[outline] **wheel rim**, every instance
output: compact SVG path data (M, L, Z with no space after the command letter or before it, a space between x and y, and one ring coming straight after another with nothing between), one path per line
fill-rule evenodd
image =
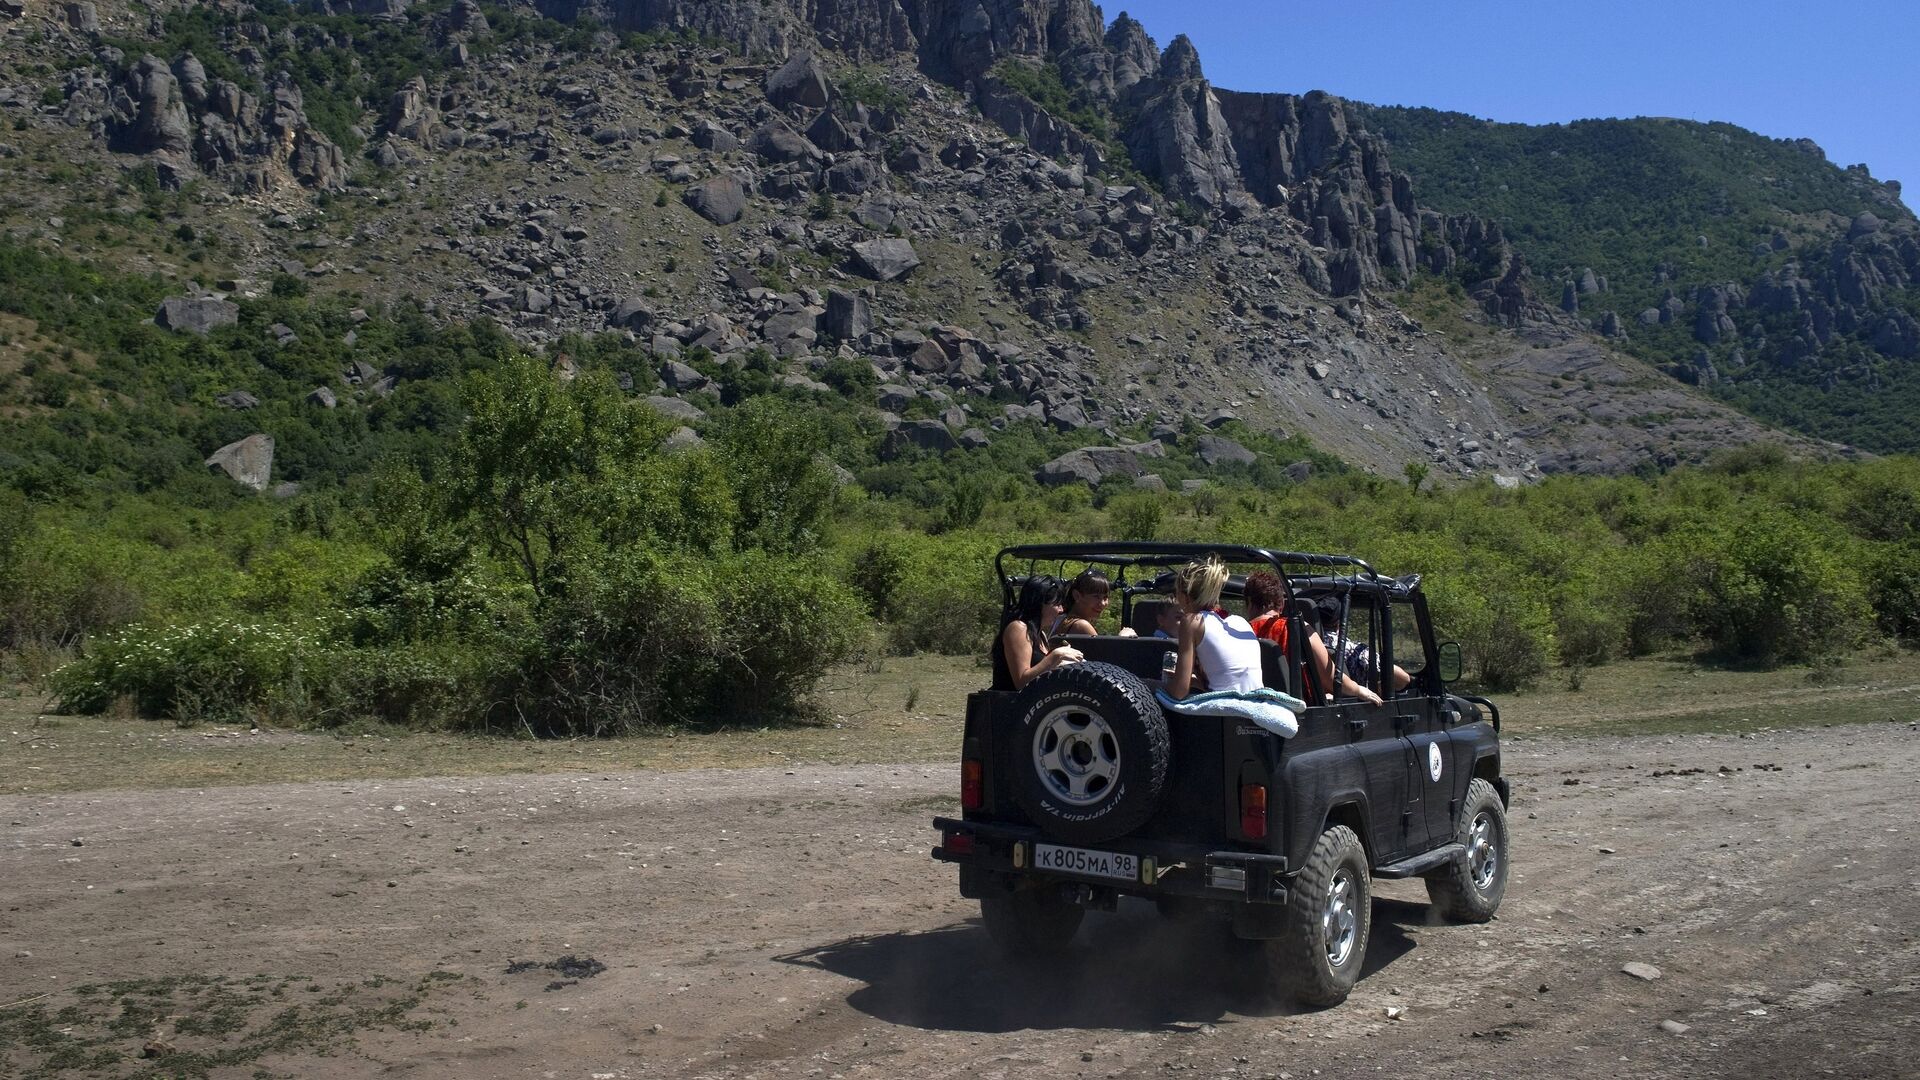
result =
M1097 713L1078 705L1067 705L1047 713L1036 726L1032 749L1034 767L1053 797L1075 806L1087 806L1101 801L1111 793L1119 776L1121 760L1117 737L1108 722Z
M1468 845L1468 861L1471 878L1476 889L1484 890L1491 886L1499 870L1499 854L1494 841L1494 824L1490 813L1483 811L1473 820Z
M1329 887L1327 902L1322 918L1323 936L1327 961L1330 967L1337 968L1345 964L1351 956L1358 936L1359 920L1356 907L1357 891L1353 877L1348 870L1342 869L1336 873Z

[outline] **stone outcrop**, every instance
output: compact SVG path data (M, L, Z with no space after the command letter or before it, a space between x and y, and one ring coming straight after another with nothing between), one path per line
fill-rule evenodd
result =
M290 75L278 72L268 80L268 96L263 102L229 80L210 78L199 58L187 52L170 65L148 54L105 83L88 71L71 72L66 83L69 122L88 125L105 134L110 147L117 152L154 156L163 183L177 186L193 168L232 179L242 189L261 193L289 180L311 188L326 190L344 188L347 172L345 154L311 123L305 112L302 95Z
M1135 165L1162 181L1169 194L1207 208L1223 207L1227 194L1243 189L1241 170L1229 126L1212 87L1202 75L1198 54L1188 38L1181 34L1165 49L1154 78L1140 80L1129 91L1139 101L1137 118L1124 137Z
M207 467L224 473L237 483L256 492L266 491L271 482L271 470L276 444L270 435L255 434L219 448L203 462Z
M383 126L390 136L430 145L437 135L440 120L424 78L417 75L391 97L387 106Z
M111 146L117 151L136 154L162 153L184 155L191 146L192 132L185 95L178 80L166 63L151 55L145 55L125 76L122 92L114 101Z

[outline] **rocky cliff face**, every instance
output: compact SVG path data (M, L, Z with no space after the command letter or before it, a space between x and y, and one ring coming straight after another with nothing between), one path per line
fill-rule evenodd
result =
M210 79L200 59L185 52L170 64L150 54L124 66L116 50L107 50L108 74L98 69L75 69L63 84L65 122L102 135L116 151L149 156L163 184L176 187L196 172L231 178L241 189L260 193L289 182L318 190L342 189L348 173L345 153L308 120L300 89L286 72L273 73L264 102L227 79Z
M1759 431L1724 409L1677 441L1635 429L1635 450L1601 455L1622 433L1583 422L1577 451L1558 441L1570 421L1538 415L1561 370L1612 362L1571 348L1536 349L1509 382L1539 381L1538 391L1493 389L1395 305L1392 285L1416 265L1467 269L1480 310L1506 325L1567 322L1534 297L1527 268L1494 222L1420 211L1410 183L1335 97L1235 94L1212 87L1185 38L1160 51L1132 19L1105 26L1086 2L827 0L764 3L610 0L597 6L547 9L638 30L689 28L759 50L748 58L703 44L603 45L573 53L520 37L467 64L458 49L485 42L487 18L470 2L431 16L399 8L397 20L455 61L362 103L368 157L393 171L383 188L348 186L353 214L303 220L275 209L230 228L228 250L247 253L235 289L284 273L426 303L439 318L491 318L532 343L609 330L643 345L677 394L696 372L673 366L688 349L735 361L762 347L779 360L783 384L817 388L830 365L870 366L881 418L902 432L898 449L973 447L1020 421L1116 434L1238 420L1269 430L1302 431L1333 453L1392 474L1410 460L1460 475L1536 476L1540 468L1629 467L1643 442L1680 461ZM256 50L262 96L209 74L195 56L115 58L72 73L66 115L98 140L183 174L196 168L258 191L277 181L330 189L344 183L346 157L312 127L295 83L270 73ZM1078 108L1102 109L1157 189L1106 173L1111 148L995 75L1006 61L1051 64ZM849 59L878 60L861 77L885 83L867 102L844 93ZM14 108L41 95L0 84L0 107ZM396 375L368 369L349 382L392 389ZM657 407L697 420L691 403L664 395ZM967 93L978 111L959 108L931 79ZM240 14L234 40L257 36Z

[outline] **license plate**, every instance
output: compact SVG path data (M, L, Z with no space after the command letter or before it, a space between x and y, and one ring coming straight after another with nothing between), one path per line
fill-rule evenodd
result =
M1036 844L1034 851L1034 869L1070 873L1118 880L1137 881L1139 874L1139 862L1137 857L1125 854L1050 845Z

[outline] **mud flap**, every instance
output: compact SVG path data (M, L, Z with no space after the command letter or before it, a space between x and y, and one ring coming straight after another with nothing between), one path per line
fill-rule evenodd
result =
M1251 940L1280 938L1286 934L1287 919L1286 892L1276 884L1273 904L1236 904L1233 908L1233 933L1238 938Z

